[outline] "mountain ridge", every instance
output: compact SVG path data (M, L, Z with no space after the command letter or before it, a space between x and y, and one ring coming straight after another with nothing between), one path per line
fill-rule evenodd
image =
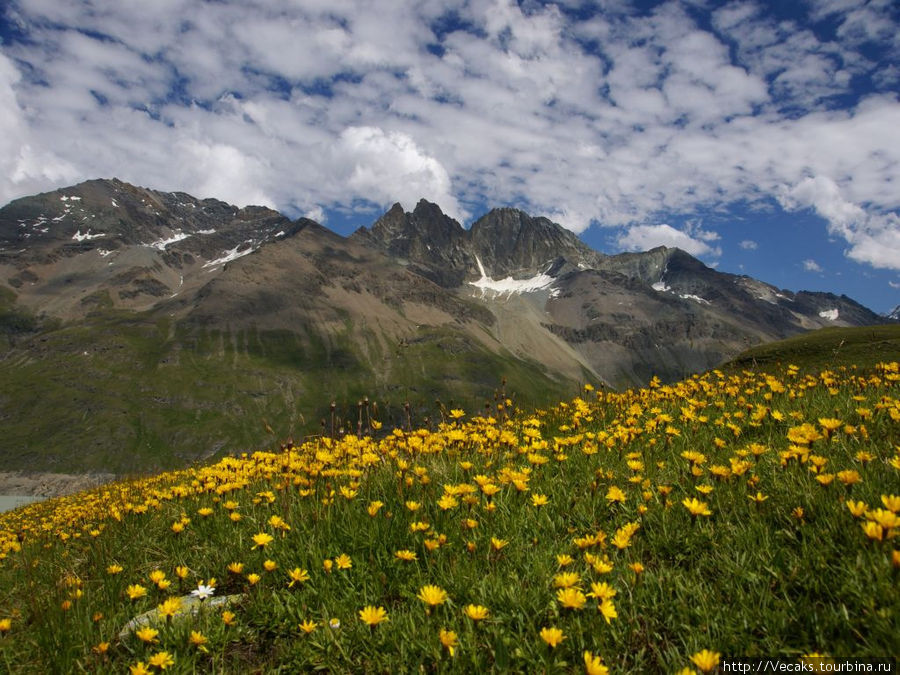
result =
M848 298L822 293L785 291L755 279L715 271L679 249L660 247L647 252L609 255L594 251L557 223L510 208L493 209L466 229L431 202L421 199L410 213L397 203L373 223L344 238L309 218L292 220L266 207L234 207L223 202L135 187L116 180L97 180L22 199L0 208L0 380L6 393L0 393L0 462L59 468L69 462L70 433L81 450L96 458L94 469L133 467L132 456L176 465L187 457L203 456L259 441L260 432L245 428L248 414L310 432L319 418L330 418L329 401L371 397L390 411L384 418L399 424L411 413L434 417L444 401L479 401L493 407L509 398L537 405L572 392L586 382L618 388L648 383L654 375L668 382L711 368L751 346L819 327L875 323L885 320ZM61 411L53 425L42 412L49 400Z

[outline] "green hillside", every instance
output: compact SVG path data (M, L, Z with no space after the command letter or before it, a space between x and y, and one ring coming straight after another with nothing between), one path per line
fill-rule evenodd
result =
M767 343L748 349L725 364L720 368L729 372L749 368L767 368L781 364L786 365L790 363L809 370L838 367L851 364L860 367L871 367L877 363L896 359L900 353L900 324L886 324L874 326L826 328L801 334L784 340Z
M346 332L323 337L311 329L273 331L243 330L234 332L190 327L150 315L108 311L95 314L82 322L40 330L38 319L10 310L0 316L0 326L7 326L9 345L0 354L0 423L3 430L0 463L4 468L66 472L103 471L126 475L186 466L192 461L263 447L279 440L322 432L323 418L327 429L356 431L359 418L357 402L366 398L382 420L400 425L440 421L440 406L462 405L477 410L507 392L523 406L540 405L575 392L579 383L552 380L539 365L492 352L447 330L423 327L416 338L387 351L374 335L364 344L355 343ZM329 405L337 403L333 418Z
M715 371L679 382L620 392L582 390L581 396L531 413L484 415L455 408L436 429L384 429L376 436L323 437L97 489L0 514L0 664L11 673L272 673L278 672L393 673L713 673L724 657L773 657L797 673L803 663L827 673L846 659L896 656L900 621L900 549L900 366L896 361L869 368L842 367L814 373L791 368L728 374Z

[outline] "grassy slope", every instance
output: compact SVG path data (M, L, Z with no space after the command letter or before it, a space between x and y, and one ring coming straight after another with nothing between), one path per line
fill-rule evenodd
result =
M843 364L853 364L859 367L870 367L877 363L896 359L900 353L900 324L845 328L828 328L801 334L787 339L756 346L745 351L721 367L730 372L748 368L764 369L792 363L802 368L812 370L839 366Z
M573 401L530 416L454 423L436 433L390 434L381 441L314 442L289 453L262 454L33 506L0 518L0 619L11 619L0 652L9 671L119 672L164 651L175 659L175 672L306 671L319 668L335 672L570 672L581 669L584 649L602 656L615 673L676 672L704 648L732 656L797 656L817 651L839 657L896 655L900 599L895 587L900 558L896 548L900 495L900 376L894 371L839 368L822 376L785 373L698 377L679 384ZM189 618L156 624L160 634L149 645L120 631L129 618L212 577L218 578L216 596L240 595L228 626L214 609ZM555 587L560 571L577 573L576 587L589 594L595 581L609 583L617 616L605 621L593 597L580 609L567 609ZM450 601L428 610L417 596L426 583L446 589ZM370 629L358 617L364 605L383 606L390 620ZM556 648L545 645L539 631L552 625L567 636ZM486 606L490 618L477 624L462 613L468 603ZM706 503L710 513L692 518L683 502L694 497ZM157 589L148 577L157 568L173 581L170 589ZM452 656L439 640L441 629L455 632L458 643ZM133 583L146 587L148 596L129 601L124 590ZM350 555L352 568L325 570L341 554ZM309 579L290 585L289 570L306 569ZM208 640L202 651L188 642L192 630ZM402 548L415 552L416 560L402 563L394 554ZM585 553L609 560L609 567L592 564ZM490 498L479 474L500 490ZM263 547L252 539L262 532L273 536ZM317 624L309 635L298 629L303 620ZM629 537L620 535L630 522L640 526ZM178 564L187 567L183 582L175 577ZM240 573L227 570L232 561L244 564ZM861 502L857 515L847 506Z
M426 415L437 418L435 399L477 408L492 399L504 376L523 404L542 404L573 391L576 385L556 382L541 374L538 367L458 341L439 329L423 330L420 340L391 354L373 353L378 340L370 340L369 355L392 366L389 382L376 374L361 350L345 335L332 336L327 342L314 333L240 331L235 334L201 330L188 331L164 319L154 320L138 314L101 313L82 323L53 329L36 335L16 334L16 345L0 361L0 427L0 464L6 469L143 473L184 466L195 459L261 447L283 438L321 432L320 420L326 416L331 427L330 403L337 400L336 425L356 429L357 401L367 396L380 407L379 416L387 422L405 422L405 401L410 401L413 423L421 423Z

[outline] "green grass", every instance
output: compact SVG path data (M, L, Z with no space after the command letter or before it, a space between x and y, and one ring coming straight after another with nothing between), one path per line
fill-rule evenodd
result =
M383 438L316 439L290 450L254 454L19 509L0 518L0 619L11 619L0 641L0 660L11 672L122 672L164 649L176 662L167 672L579 672L585 650L602 657L613 673L676 673L705 648L726 656L780 656L788 660L816 652L838 657L894 657L900 632L899 555L896 546L900 503L900 376L895 363L890 368L704 375L670 386L588 396L527 415L502 409L495 418L463 418L433 430L382 432ZM234 624L225 625L220 608L157 622L158 640L150 645L120 631L131 618L212 578L217 578L215 597L234 596ZM564 607L553 582L562 571L576 572L582 593L603 580L614 589L616 617L606 621L592 597L581 610ZM426 583L445 589L449 601L429 609L417 596ZM389 621L369 628L358 617L364 606L384 607ZM546 626L563 630L564 642L550 648L539 635ZM690 497L705 501L711 514L693 517L682 502ZM462 611L469 603L488 607L490 618L476 623ZM148 596L129 601L124 589L134 583L148 588ZM173 584L161 591L148 578L158 568ZM457 634L453 655L440 641L441 629ZM290 586L290 569L307 569L309 580ZM206 637L203 651L188 641L192 630ZM866 521L884 523L877 536L866 535ZM415 552L417 560L405 562L395 556L402 548ZM342 571L333 563L344 553L353 565ZM631 522L640 527L625 541L620 532ZM253 546L259 532L273 536L264 547ZM590 562L585 553L610 561L608 569ZM298 627L306 620L318 624L308 635ZM613 501L611 487L621 490L625 501ZM228 570L233 561L244 564L239 574ZM184 579L176 578L176 566L187 567ZM857 516L847 506L863 502ZM485 482L499 487L490 497Z
M746 368L772 368L793 363L806 370L812 370L837 367L844 364L853 364L859 367L871 367L880 362L896 359L900 351L900 324L888 324L877 326L838 328L827 328L805 333L783 340L764 344L746 350L722 366L723 370L731 372Z
M366 355L348 332L324 338L313 331L207 330L131 313L107 311L96 313L83 322L17 338L16 346L7 350L0 361L0 419L4 440L0 445L0 463L6 469L66 472L103 471L128 476L187 466L193 461L269 446L277 440L322 432L321 419L331 431L331 402L336 402L335 427L356 430L358 417L357 402L368 396L388 424L407 424L406 402L410 403L410 421L416 425L441 418L437 401L476 409L493 402L504 377L523 405L541 405L577 390L577 383L555 381L537 366L503 354L492 354L473 342L461 342L448 331L424 330L418 341L385 355L371 347Z

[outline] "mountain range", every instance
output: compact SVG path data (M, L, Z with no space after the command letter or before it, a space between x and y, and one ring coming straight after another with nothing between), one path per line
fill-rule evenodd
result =
M887 320L845 296L779 289L756 279L718 272L676 247L609 256L593 250L560 225L509 207L492 210L466 228L423 199L409 212L397 203L370 226L343 238L310 219L292 220L267 207L234 207L221 201L141 188L114 179L96 180L11 202L0 210L0 467L140 471L164 468L270 441L269 435L360 430L364 417L377 416L388 424L433 423L449 405L493 407L510 397L523 404L540 404L573 392L585 381L616 388L646 384L654 375L667 382L714 367L749 346L826 326L870 325Z

